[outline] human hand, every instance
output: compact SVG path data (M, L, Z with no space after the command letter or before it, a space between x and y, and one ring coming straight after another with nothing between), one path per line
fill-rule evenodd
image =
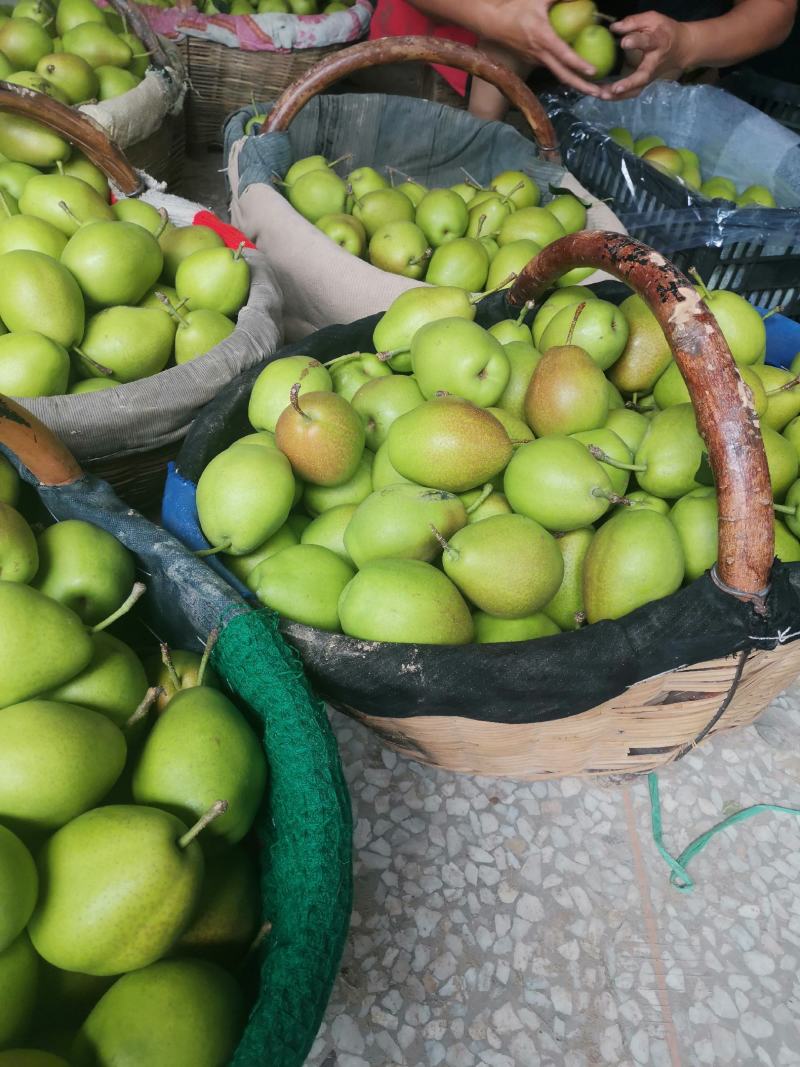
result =
M620 44L628 59L636 68L631 74L604 88L602 94L605 99L621 100L637 96L646 85L659 78L677 78L689 65L689 43L691 32L691 23L682 23L654 11L650 11L628 17L612 24L610 29L621 37Z

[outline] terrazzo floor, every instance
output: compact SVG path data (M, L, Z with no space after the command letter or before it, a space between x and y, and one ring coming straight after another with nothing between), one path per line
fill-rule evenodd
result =
M361 726L334 712L333 721L353 799L355 838L355 909L341 973L307 1067L596 1067L699 1067L725 1065L800 1066L800 817L765 813L720 834L689 865L697 887L689 894L669 886L669 871L652 841L647 780L589 783L576 779L529 783L451 775L396 756ZM800 808L800 686L776 702L759 725L718 737L660 774L665 843L673 855L731 811L763 800Z

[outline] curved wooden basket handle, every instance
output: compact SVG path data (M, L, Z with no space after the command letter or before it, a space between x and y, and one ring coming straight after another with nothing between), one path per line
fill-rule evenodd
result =
M71 484L81 477L83 472L73 456L51 430L14 401L0 394L0 443L13 453L38 480L42 485L55 486Z
M558 154L555 132L543 107L528 86L514 73L477 50L463 44L427 36L407 36L370 40L336 52L316 65L284 91L277 101L261 132L284 132L308 101L342 78L360 69L398 62L428 62L457 68L481 78L498 88L510 102L520 110L530 127L544 157L551 158Z
M120 148L110 140L101 126L77 110L51 98L45 94L0 80L0 111L8 111L33 120L63 137L75 145L128 196L135 195L143 191L143 186L137 173L129 163Z
M510 290L509 300L518 307L535 298L565 272L575 267L593 267L605 270L631 287L648 305L663 330L687 386L695 410L698 429L708 449L709 459L716 483L719 509L717 575L722 582L743 599L760 599L768 587L774 552L772 493L766 457L756 414L725 340L711 312L686 276L652 248L619 233L582 231L554 241L523 269Z
M152 65L163 69L169 65L169 58L158 35L138 8L136 3L131 4L126 0L106 0L127 25L130 31L142 41L149 55Z

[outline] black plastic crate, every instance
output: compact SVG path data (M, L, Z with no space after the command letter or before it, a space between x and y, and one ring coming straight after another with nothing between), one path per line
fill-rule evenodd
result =
M663 252L682 269L696 268L710 288L733 289L761 308L783 307L787 315L800 313L800 209L748 207L738 209L732 202L709 199L658 170L608 138L607 131L578 117L570 107L579 97L559 92L543 99L556 129L564 164L595 197L607 201L631 235Z
M720 83L721 87L760 110L776 121L795 132L800 133L800 85L785 82L754 71L744 69L733 72Z

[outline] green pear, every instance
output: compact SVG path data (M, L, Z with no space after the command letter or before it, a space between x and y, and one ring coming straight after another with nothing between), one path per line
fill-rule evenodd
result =
M691 402L688 389L676 363L672 361L657 382L653 390L653 396L658 407L662 409L678 404ZM738 368L740 376L748 389L757 415L763 416L767 410L768 402L764 384L758 372L764 369L760 364L755 367L742 366ZM765 368L769 371L775 368Z
M762 359L766 344L766 331L761 315L747 300L733 292L721 290L704 292L705 303L714 316L737 364L748 365L756 363Z
M129 65L128 70L139 80L143 79L150 65L151 60L144 44L139 37L131 33L123 31L117 34L122 41L128 45L132 52L133 57ZM252 7L247 2L247 11L244 13L252 13Z
M56 12L56 30L58 35L62 36L74 27L87 23L93 22L102 25L106 24L103 13L91 0L59 0Z
M773 208L777 206L775 199L771 191L762 185L752 185L745 188L736 200L738 206L748 206L752 205Z
M691 492L677 500L670 509L669 517L677 532L684 555L686 580L690 582L700 577L713 566L717 559L718 549L718 509L715 493L712 488L703 488Z
M584 562L583 588L587 619L590 624L603 619L617 619L646 604L669 595L680 587L684 576L684 558L680 538L669 519L651 510L623 509L612 516L594 535Z
M369 353L352 353L333 360L327 367L331 377L334 391L343 397L346 401L351 401L362 386L378 378L391 376L391 369L373 354Z
M337 606L339 595L353 576L353 567L330 549L314 544L301 544L285 549L261 563L250 576L250 584L261 603L291 620L329 632L339 632L340 628Z
M244 717L226 696L217 690L196 685L175 695L148 735L134 769L132 784L133 797L137 803L164 809L191 825L221 797L228 801L229 808L211 823L205 832L205 843L224 841L233 844L241 840L249 830L263 796L267 773L265 757L258 739ZM260 572L271 561L260 564ZM295 547L284 552L298 551Z
M138 657L130 647L112 635L103 631L90 635L93 647L92 658L84 670L59 686L43 694L47 699L79 705L104 715L122 729L144 697L148 687L148 683L144 668Z
M290 403L279 416L275 429L275 440L278 447L288 458L296 476L316 485L335 486L345 483L355 474L364 450L365 435L361 419L349 403L333 392L309 392L299 399L294 385L290 393Z
M665 144L664 140L659 135L650 135L635 140L634 145L634 152L640 157L651 148L661 146Z
M0 52L0 76L4 80L6 79L14 73L14 66L3 53ZM0 26L4 25L8 20L8 16L0 15Z
M191 226L165 228L158 238L164 258L162 277L167 284L174 284L179 264L189 256L199 251L225 247L223 240L215 231L208 227L200 225L189 225Z
M492 291L498 288L508 288L529 262L539 254L541 247L532 240L523 239L510 242L502 247L492 261L488 273L486 281L486 289Z
M33 215L50 223L68 236L72 236L83 224L95 220L113 220L114 216L110 206L97 191L81 179L67 175L47 174L31 178L24 187L19 203L21 213Z
M367 193L354 204L352 214L364 227L372 248L372 238L389 224L401 222L414 223L415 212L411 201L396 189L382 188ZM421 227L416 224L423 236L417 239L417 246L424 251L427 247L428 242Z
M666 499L674 499L702 486L696 480L705 452L705 446L696 429L694 409L690 403L671 407L655 414L635 456L637 478L640 488L653 495Z
M614 492L620 496L624 495L628 487L633 457L630 450L620 437L606 426L572 434L573 438L587 446L606 472ZM598 449L603 455L598 454Z
M344 212L347 190L345 182L331 170L320 168L307 171L290 182L291 169L287 174L286 185L289 202L302 216L312 223L316 223L324 216ZM413 208L410 217L413 219Z
M353 476L345 482L335 486L326 486L309 483L304 486L302 494L303 505L310 516L317 516L343 504L358 504L372 492L372 476L373 454L366 448Z
M389 457L388 442L384 442L376 452L372 468L372 489L376 491L390 485L405 483L415 484L398 472L393 466Z
M31 71L22 71L9 76L7 80L10 84L14 84L46 95L65 105L69 103L65 94L53 84L38 74Z
M147 806L112 805L85 812L57 831L45 844L37 857L42 890L28 929L37 953L54 966L93 975L111 975L145 967L169 951L189 923L200 895L204 860L195 836L202 828L198 823L188 831L186 825L170 813Z
M285 548L298 543L298 538L288 526L284 524L253 551L241 556L234 556L223 554L220 558L226 567L246 585L250 575L261 562Z
M434 530L446 539L467 524L467 515L463 504L456 495L442 491L405 483L392 485L374 492L359 505L345 532L344 543L348 555L358 569L375 559L417 559L432 562L440 557L441 547Z
M90 627L105 619L121 605L131 591L135 578L134 557L113 535L86 521L73 519L53 524L42 531L38 538L39 566L33 585L39 591L70 608Z
M80 346L74 348L80 357L79 363L87 377L108 373L121 383L134 381L158 373L165 368L172 354L176 326L168 316L149 308L123 306L107 307L88 319Z
M532 241L543 248L559 238L564 236L566 232L557 218L544 207L528 207L515 212L506 218L499 229L497 240L501 248L509 243L525 239Z
M38 891L38 874L32 855L20 839L5 826L0 825L0 953L4 953L23 931L34 909Z
M522 515L499 515L464 527L449 539L443 553L444 570L465 597L479 609L497 617L518 618L530 615L542 609L557 592L563 578L563 560L555 539L537 522Z
M179 298L185 301L189 311L203 308L234 317L246 302L250 286L250 267L239 251L222 248L201 250L190 255L180 262L175 277L175 285Z
M17 504L20 495L21 483L20 477L5 456L0 453L0 502L7 504L13 507Z
M505 496L501 493L494 491L487 493L487 486L480 489L475 489L459 495L461 500L467 512L467 523L474 524L492 516L510 514L511 509ZM492 490L492 483L487 483L488 488Z
M223 969L205 960L165 960L121 977L100 1000L82 1026L69 1057L75 1067L94 1067L98 1064L140 1063L149 1067L213 1067L230 1061L240 1036L245 1014L242 996L235 980Z
M608 415L608 395L602 370L583 349L572 344L548 349L535 367L524 401L526 420L538 437L554 434L570 434L595 428L604 424Z
M207 354L230 335L235 329L234 323L226 316L217 311L199 309L180 314L175 335L174 348L175 362L179 365Z
M389 187L389 182L372 167L364 166L351 171L347 176L348 192L354 196L356 200L371 192Z
M0 221L0 255L17 250L27 250L41 253L58 261L67 242L67 236L47 222L32 216L14 215Z
M473 624L468 607L455 586L449 578L430 564L419 560L383 559L367 563L344 588L339 601L339 613L343 631L349 636L368 641L381 641L420 644L466 644L473 639Z
M668 515L671 507L667 501L640 490L635 490L626 494L625 501L615 505L616 508L630 507L632 509L648 509L653 510L662 515Z
M501 619L479 611L474 613L475 639L477 643L502 643L533 640L542 637L552 636L561 632L556 624L541 611L521 618L511 619Z
M132 223L117 221L99 221L84 225L71 237L61 256L61 261L77 279L87 301L104 308L119 304L136 304L160 276L163 266L163 256L155 237L142 227Z
M41 173L36 168L25 163L5 161L0 163L0 188L11 195L15 200L19 200L27 181Z
M68 159L71 149L70 144L66 140L34 120L20 115L5 113L0 116L0 151L6 160L38 167L48 167L60 160Z
M20 0L15 5L12 12L12 19L29 18L36 22L51 33L56 32L53 25L55 12L50 3L45 0Z
M498 243L498 235L502 226L515 209L511 201L494 194L489 194L485 199L478 193L470 203L468 209L468 219L466 231L466 237L482 240L488 237Z
M546 204L545 208L553 214L561 224L566 233L573 233L582 230L586 227L587 209L584 205L576 196L567 193L556 196Z
M121 383L112 378L87 378L72 384L67 391L69 395L78 395L106 390L115 387Z
M387 378L376 378L363 385L352 398L352 406L363 421L367 448L376 451L387 438L391 426L397 418L422 404L425 398L416 379L404 376L393 375ZM448 320L461 322L466 320Z
M0 27L0 50L17 70L34 70L38 61L52 51L52 39L42 25L30 18L22 17L15 17Z
M107 717L80 706L40 699L36 699L6 707L0 717L0 820L25 834L53 830L95 805L106 795L121 773L126 760L126 745L122 732Z
M735 201L737 194L735 185L730 179L717 176L713 176L701 184L700 192L705 196L711 199L721 199Z
M97 99L100 88L94 69L78 55L74 55L69 52L51 52L36 63L36 74L41 75L61 90L69 103L83 103L87 100Z
M390 222L375 229L369 241L369 260L375 267L413 279L420 279L425 275L430 253L427 240L420 228L410 221L403 220Z
M451 191L456 193L461 197L465 204L469 205L471 201L476 195L477 188L467 182L459 182L449 187ZM412 195L417 197L415 201L412 196L412 200L417 206L422 197L415 193ZM409 195L407 191L403 187L409 183L404 183L397 187L402 191ZM423 195L427 190L423 189Z
M237 445L220 453L208 464L198 480L196 498L199 521L202 531L213 547L221 547L229 554L239 556L252 552L283 525L289 513L294 493L294 480L289 462L281 452L254 445Z
M501 173L494 177L490 184L490 189L502 197L507 198L519 209L538 205L540 200L540 191L533 179L521 171L509 170Z
M749 371L761 382L766 400L766 407L761 415L762 425L766 425L777 431L781 430L800 414L800 388L795 384L797 376L795 372L764 364L757 363L750 368L741 368Z
M783 563L800 562L800 541L794 536L789 531L783 523L775 518L774 523L775 547L775 556Z
M26 932L22 934L0 954L0 1002L4 1006L0 1016L0 1046L6 1048L24 1039L28 1032L35 1007L40 962ZM9 1067L21 1067L20 1060L15 1058Z
M514 447L534 439L534 434L523 419L500 407L490 407L486 409L504 426Z
M438 319L457 317L474 321L476 310L465 291L456 287L441 286L429 288L415 288L401 294L393 302L378 322L373 333L373 343L378 354L391 355L390 366L395 370L403 372L411 370L410 348L415 333L423 326Z
M783 430L783 436L793 445L800 458L800 415L791 420ZM0 465L0 499L8 499L8 497L4 497L3 484L4 486L2 465Z
M131 62L133 55L131 48L106 26L93 22L85 22L73 27L61 35L64 52L78 55L96 70L103 66L127 67Z
M680 176L683 170L683 161L679 153L674 149L665 145L663 146L655 146L647 150L642 156L643 160L654 165L669 175Z
M622 354L609 371L609 379L624 394L649 393L673 357L665 336L655 317L641 297L635 294L625 299L619 307L628 323L628 339Z
M548 17L552 28L560 38L568 43L572 43L583 29L594 24L597 11L595 3L591 0L566 0L554 4L549 8Z
M139 302L138 306L162 311L166 314L171 315L171 311L176 311L180 308L181 303L174 288L159 282L151 288ZM166 298L166 302L161 298Z
M162 647L162 655L149 658L146 665L150 685L163 688L163 693L156 699L155 708L159 714L163 713L174 696L178 693L200 685L213 688L220 688L219 678L207 662L207 657L190 651L175 649L170 649L168 655L169 667L164 661L164 651Z
M345 250L358 257L363 256L367 245L366 232L363 225L358 219L342 212L334 212L320 217L315 224L323 233Z
M113 215L120 221L137 224L145 229L158 239L164 231L167 222L166 213L157 209L144 201L133 198L124 198L116 201L112 206Z
M620 437L632 454L636 453L649 426L648 418L640 413L627 408L611 410L605 424L605 428L611 430Z
M508 465L504 479L504 492L513 510L535 520L550 531L568 531L591 525L607 511L611 500L616 498L607 474L582 443L570 437L551 436L535 440L518 448Z
M290 186L302 176L313 171L326 170L331 166L325 156L317 155L301 158L291 165L287 171L285 177L286 184Z
M620 409L625 407L625 401L617 388L611 382L607 380L606 384L609 400L609 411L613 410Z
M98 80L99 92L99 99L103 101L115 98L124 94L137 86L142 79L132 72L113 65L100 65L95 68L95 73Z
M66 1060L59 1056L49 1052L37 1049L10 1049L0 1053L0 1067L70 1067Z
M449 189L434 189L427 193L418 204L416 211L416 223L424 233L429 243L435 248L466 235L469 218L467 208L461 196Z
M537 312L532 329L533 342L536 347L540 347L543 334L552 318L563 308L598 299L595 294L590 288L574 285L555 290L541 306Z
M42 253L20 249L3 254L0 258L0 275L4 280L0 293L0 318L11 332L37 332L68 348L79 341L84 332L84 306L82 296L76 281L65 267Z
M482 407L491 406L498 401L509 381L510 365L503 346L477 323L453 316L423 325L415 334L411 346L412 369L422 395L429 400L439 392L452 393Z
M201 956L225 966L233 966L241 961L258 928L261 904L258 879L254 863L243 846L229 848L219 855L206 860L206 864L200 898L191 924L178 941L174 951L181 956Z
M455 493L463 492L485 483L505 468L512 454L512 446L507 433L499 421L486 411L457 396L444 396L431 399L396 419L390 428L387 440L389 458L393 466L407 478L419 484Z
M772 487L773 497L776 501L782 500L787 490L797 477L798 471L798 456L793 444L776 431L766 425L761 425L761 432L767 459Z
M592 300L564 307L551 318L540 339L540 347L543 352L556 346L573 345L583 349L601 369L606 370L620 358L628 339L628 324L624 314L614 305L604 300Z
M329 391L333 388L330 372L314 358L297 355L276 360L268 364L258 377L252 389L248 408L248 417L253 428L274 431L279 417L290 402L290 391L295 383L299 383L298 397L302 397L309 392Z
M87 158L74 152L68 161L56 165L58 172L70 177L79 178L94 189L106 204L110 198L110 188L108 180L104 173Z
M584 527L572 530L559 536L556 542L561 553L563 562L563 577L560 585L554 596L542 609L543 613L555 623L560 630L565 631L578 629L585 618L583 591L583 571L585 558L594 535L594 529Z
M10 505L0 501L0 581L26 583L32 580L38 567L38 550L34 534L24 517Z
M503 344L504 346L512 342L522 342L529 346L532 342L530 328L523 322L519 322L512 319L504 319L488 328L488 332Z
M338 505L323 512L310 522L303 531L300 540L302 544L318 545L331 551L345 562L352 566L353 562L346 549L344 541L344 533L358 506L356 503Z
M699 166L690 162L684 161L681 179L684 184L695 191L699 191L702 183L702 176Z
M471 292L482 291L486 286L490 265L488 252L480 242L474 238L464 237L452 240L438 247L431 258L425 278L429 284L440 285L457 286Z
M75 613L29 586L0 580L0 644L4 651L4 667L0 681L0 708L20 702L61 684L85 668L92 656L92 642L81 621Z

